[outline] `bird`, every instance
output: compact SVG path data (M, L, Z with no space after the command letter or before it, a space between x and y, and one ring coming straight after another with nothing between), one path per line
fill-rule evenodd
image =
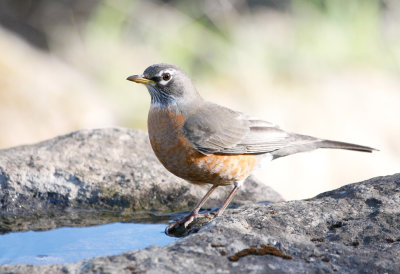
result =
M194 219L211 215L207 213L200 214L199 211L215 189L221 186L233 185L233 188L222 205L216 212L215 217L221 216L243 183L253 170L266 160L273 160L296 153L309 151L321 148L341 149L365 152L373 152L375 148L350 143L328 140L290 132L282 129L277 125L249 115L242 113L203 99L197 91L189 76L178 66L166 63L161 63L148 66L142 74L129 76L127 80L146 85L151 98L150 109L148 115L148 132L151 146L158 159L166 169L175 175L193 184L203 185L210 184L211 188L188 215L177 219L167 227L166 232L183 225L185 229Z

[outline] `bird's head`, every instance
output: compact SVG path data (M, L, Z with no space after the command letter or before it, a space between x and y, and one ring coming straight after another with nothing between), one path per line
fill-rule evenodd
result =
M143 74L130 76L126 79L137 83L144 84L147 88L151 96L151 102L154 104L158 104L167 105L179 101L189 101L195 99L199 96L192 82L183 70L176 66L171 64L162 63L152 65L147 68L146 69Z

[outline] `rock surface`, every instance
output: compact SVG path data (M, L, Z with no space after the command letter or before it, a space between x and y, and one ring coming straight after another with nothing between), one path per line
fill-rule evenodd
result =
M323 272L354 273L400 273L400 173L392 176L374 178L364 182L348 185L333 191L327 192L308 200L281 202L267 205L259 204L248 204L235 209L228 210L225 215L204 226L200 231L165 247L154 246L141 250L124 253L120 255L90 259L72 264L40 266L17 265L0 267L0 272L28 273L105 273L231 273L319 273Z
M119 211L128 220L133 217L138 218L166 213L191 210L207 190L209 186L202 187L190 184L168 172L158 161L152 152L146 132L111 127L110 129L85 130L75 132L36 144L0 150L0 232L5 232L30 229L46 229L68 225L85 225L103 223L112 215ZM275 202L283 199L270 188L250 177L234 201L268 201ZM211 197L205 206L214 207L220 205L230 191L231 187L220 187Z
M283 202L278 194L253 180L248 180L238 198L249 201L234 209L228 209L224 215L197 229L188 236L164 247L155 246L114 256L94 258L70 264L37 266L27 265L0 265L0 273L189 273L312 273L316 272L363 273L400 273L400 186L400 173L345 186L307 200ZM0 224L3 232L36 228L43 229L65 225L71 223L84 225L105 222L110 218L132 218L133 211L140 216L155 211L159 213L180 210L189 210L206 190L201 191L199 187L188 184L164 170L152 153L145 133L123 129L103 129L76 132L34 145L13 148L0 151ZM230 189L225 188L210 201L211 206L218 205ZM262 199L276 202L271 204L253 203ZM198 225L204 220L200 219L194 225Z

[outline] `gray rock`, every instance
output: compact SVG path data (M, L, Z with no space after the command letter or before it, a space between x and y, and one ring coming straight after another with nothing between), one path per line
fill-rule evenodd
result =
M188 273L321 273L325 272L352 273L400 273L400 173L392 176L374 178L364 182L348 185L333 191L327 192L308 200L281 202L267 205L261 204L248 204L235 209L228 210L225 215L212 221L201 228L198 232L164 247L153 246L142 250L128 252L120 255L90 259L71 264L42 266L29 266L21 265L0 267L0 272L31 273L53 273L57 272L72 273Z
M0 265L0 273L103 273L174 273L178 272L203 273L248 273L312 273L316 272L365 273L400 273L400 185L400 173L392 176L380 177L327 192L307 200L283 202L279 195L254 180L247 181L238 197L240 207L227 210L226 214L200 227L201 219L195 222L190 235L165 247L155 246L114 256L94 258L70 264L38 266L24 265ZM103 129L76 132L34 145L13 148L0 151L0 222L2 232L36 228L45 229L69 224L78 225L94 224L123 218L127 221L153 214L163 217L163 212L190 210L206 190L189 184L167 172L158 162L152 153L145 133L123 129ZM230 189L226 186L210 200L209 207L217 206ZM253 203L269 199L273 204Z
M126 221L154 216L167 219L163 214L178 211L186 211L191 210L207 190L208 186L202 187L190 184L168 172L158 161L152 151L146 133L122 128L112 128L108 129L83 130L32 145L0 150L0 232L33 229L47 229L62 226L98 224L122 219ZM250 177L235 200L237 204L241 201L281 201L282 199L275 191ZM221 186L205 205L215 207L221 204L231 188Z

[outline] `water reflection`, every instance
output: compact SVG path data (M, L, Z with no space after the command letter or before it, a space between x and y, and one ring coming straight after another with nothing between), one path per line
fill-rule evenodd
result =
M73 262L88 258L99 256L115 255L131 250L144 248L151 245L163 246L177 239L164 235L165 224L149 224L127 223L113 223L108 224L86 227L64 227L46 231L34 232L36 231L21 232L17 232L0 235L0 264L49 264Z

